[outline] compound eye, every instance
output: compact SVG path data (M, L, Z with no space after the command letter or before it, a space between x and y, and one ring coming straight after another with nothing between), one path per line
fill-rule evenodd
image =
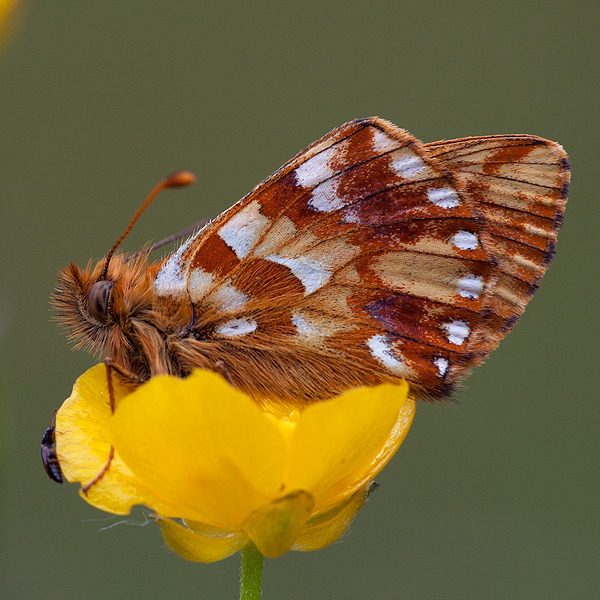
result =
M113 286L112 282L106 280L102 280L94 284L91 289L88 296L88 311L90 315L100 322L104 324L108 321L108 304L111 290Z

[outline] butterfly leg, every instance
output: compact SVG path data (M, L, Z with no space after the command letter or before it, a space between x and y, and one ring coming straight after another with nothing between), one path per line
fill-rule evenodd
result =
M114 448L111 446L109 454L107 461L100 472L92 481L81 488L81 491L87 496L88 491L102 479L108 470L111 463L114 457Z
M229 371L224 362L219 360L215 364L215 371L223 377L226 381L229 384L233 387L236 387L232 379Z
M141 379L118 365L113 363L110 358L106 358L104 362L106 368L107 380L107 385L109 396L111 414L115 412L116 405L114 389L113 376L112 372L113 370L123 377L138 385L143 383ZM82 492L87 495L87 492L102 479L108 470L114 457L114 448L111 446L108 458L100 473L89 483L82 487Z

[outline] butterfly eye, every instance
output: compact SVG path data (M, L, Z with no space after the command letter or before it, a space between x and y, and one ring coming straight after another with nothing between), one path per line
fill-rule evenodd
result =
M90 315L103 324L107 322L108 314L108 304L111 290L113 285L112 282L105 280L101 280L93 285L88 295L88 311Z

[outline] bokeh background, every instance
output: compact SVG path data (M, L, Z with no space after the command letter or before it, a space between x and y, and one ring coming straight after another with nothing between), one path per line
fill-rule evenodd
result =
M561 142L574 163L571 195L554 263L520 323L485 364L474 372L452 406L421 405L406 443L378 479L381 484L341 542L317 553L292 553L265 563L264 598L493 599L595 599L600 597L599 524L598 251L600 4L592 1L358 1L107 0L99 2L29 0L23 3L12 36L0 53L0 276L1 376L2 597L9 599L236 598L239 557L211 565L188 564L165 548L157 528L139 510L123 523L84 504L75 485L58 486L45 477L38 446L53 410L69 395L73 380L96 361L83 352L73 353L51 318L48 301L58 271L72 261L81 265L106 253L157 179L178 168L190 169L200 177L196 187L165 193L143 217L123 246L130 251L225 209L306 145L349 119L377 114L427 140L500 133L533 133Z

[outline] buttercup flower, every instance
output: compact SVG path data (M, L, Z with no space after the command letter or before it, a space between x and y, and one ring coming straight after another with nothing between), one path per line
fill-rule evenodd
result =
M115 454L107 473L82 496L92 505L114 514L127 514L133 505L142 504L152 509L168 544L187 560L210 562L225 558L252 541L264 556L277 557L290 550L316 550L340 538L366 499L372 481L398 448L410 427L416 404L407 397L408 386L385 385L351 391L337 398L308 406L300 412L272 406L261 407L213 373L199 370L185 380L158 376L132 392L117 384L115 391L116 411L111 415L104 365L96 365L77 380L72 394L57 413L56 450L65 479L87 484L101 472L113 445Z

